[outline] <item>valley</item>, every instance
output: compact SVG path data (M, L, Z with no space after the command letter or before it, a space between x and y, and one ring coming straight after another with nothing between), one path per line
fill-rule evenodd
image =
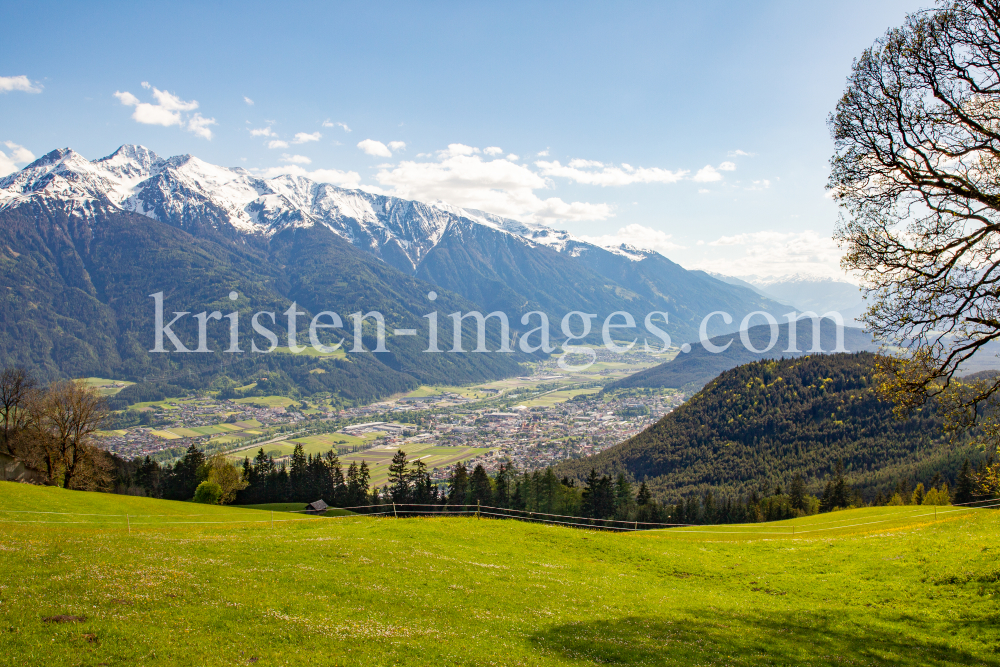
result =
M302 444L307 455L319 456L331 450L339 454L344 465L365 460L371 468L371 485L381 487L387 480L388 461L396 451L403 450L410 460L420 459L428 466L436 483L445 483L455 463L480 464L492 475L501 463L529 472L567 460L591 455L630 438L682 403L685 394L675 390L641 390L602 394L602 387L677 355L676 349L657 355L640 352L613 354L596 347L597 362L583 371L566 372L553 360L534 364L530 375L465 386L424 386L389 399L349 408L336 408L323 393L301 398L271 396L225 399L204 391L184 397L137 403L118 413L117 421L140 419L151 423L104 431L100 440L101 447L127 459L148 456L161 463L174 462L192 445L208 453L221 452L238 464L262 450L280 463L287 462L295 446ZM87 382L111 397L128 383L91 377Z

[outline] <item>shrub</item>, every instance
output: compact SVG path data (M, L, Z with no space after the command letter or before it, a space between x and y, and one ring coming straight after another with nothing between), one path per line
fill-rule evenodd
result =
M194 498L194 502L209 504L219 504L223 494L222 488L217 482L211 481L203 481L198 486L195 492Z

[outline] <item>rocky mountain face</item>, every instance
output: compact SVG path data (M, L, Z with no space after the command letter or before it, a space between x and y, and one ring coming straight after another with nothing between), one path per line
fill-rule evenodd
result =
M746 313L756 310L781 311L782 306L748 289L724 283L701 272L688 271L657 253L625 247L607 249L577 240L565 232L437 202L431 204L346 189L289 175L264 179L244 169L214 166L188 154L164 159L142 146L125 145L107 157L90 161L70 149L55 150L0 181L0 228L6 233L0 257L8 297L0 359L23 362L53 375L96 372L110 358L110 367L133 376L150 369L139 357L151 348L139 323L150 329L149 294L161 290L177 312L202 307L190 299L216 300L232 289L248 295L257 289L259 302L281 309L308 293L310 314L329 307L347 314L346 302L366 311L383 308L388 319L420 326L430 290L440 291L439 311L447 301L457 310L505 311L516 333L523 313L538 309L550 315L556 340L562 315L574 309L597 314L601 320L613 311L630 311L639 324L650 311L668 312L668 331L676 343L697 339L700 319L716 309L732 313L735 323L728 328L716 317L708 333L714 335L735 328ZM421 361L419 341L412 338L391 355L374 355L385 368L422 380L490 377L517 372L517 360ZM29 328L42 344L29 346L20 328ZM126 303L143 317L124 312Z

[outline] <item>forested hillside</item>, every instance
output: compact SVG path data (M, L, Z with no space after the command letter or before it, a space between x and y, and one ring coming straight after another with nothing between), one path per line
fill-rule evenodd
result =
M97 210L86 219L36 202L0 212L0 228L5 232L0 251L0 366L23 366L40 378L108 376L150 384L164 381L185 386L204 386L222 374L243 382L265 377L304 392L333 391L347 400L368 400L413 388L423 382L470 382L516 374L524 354L422 354L427 339L392 337L393 327L427 328L422 314L432 309L426 295L434 286L403 274L323 228L288 228L267 241L233 240L206 227L197 235L135 213ZM327 344L344 337L344 349L353 348L352 312L376 310L385 316L389 353L353 353L322 361L323 373L309 373L321 363L315 358L285 354L256 354L251 351L251 316L258 311L273 311L278 321L262 320L286 346L284 312L294 300L303 314L298 319L299 342L308 344L308 320L317 312L334 308L344 319L345 329L323 332ZM175 311L239 311L241 354L228 353L229 321L208 325L207 353L149 353L154 346L154 301L149 295L163 291L166 323ZM434 305L443 312L476 310L475 305L443 289ZM197 323L190 314L172 328L191 350L198 345ZM374 323L369 319L364 330L364 349L374 349ZM488 333L490 350L500 346L493 326ZM467 341L475 340L474 323L466 321ZM268 349L268 340L256 336L258 347ZM230 291L238 292L238 300L229 300Z
M711 490L716 495L742 496L772 491L777 485L787 489L796 474L802 474L811 492L819 492L838 461L844 462L847 481L870 499L877 493L890 494L900 478L929 477L937 471L953 477L966 457L976 461L982 454L969 440L949 445L933 409L925 409L906 421L895 420L890 405L879 400L872 389L872 374L876 356L871 353L850 354L812 355L794 359L756 361L722 373L686 403L640 434L597 455L557 465L555 474L585 479L593 467L600 474L630 473L637 481L646 481L654 496L670 502Z

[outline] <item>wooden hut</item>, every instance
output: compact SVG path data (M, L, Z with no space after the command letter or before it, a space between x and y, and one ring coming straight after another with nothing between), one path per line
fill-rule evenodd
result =
M312 514L323 514L328 509L328 505L321 499L308 504L305 508L306 512Z

